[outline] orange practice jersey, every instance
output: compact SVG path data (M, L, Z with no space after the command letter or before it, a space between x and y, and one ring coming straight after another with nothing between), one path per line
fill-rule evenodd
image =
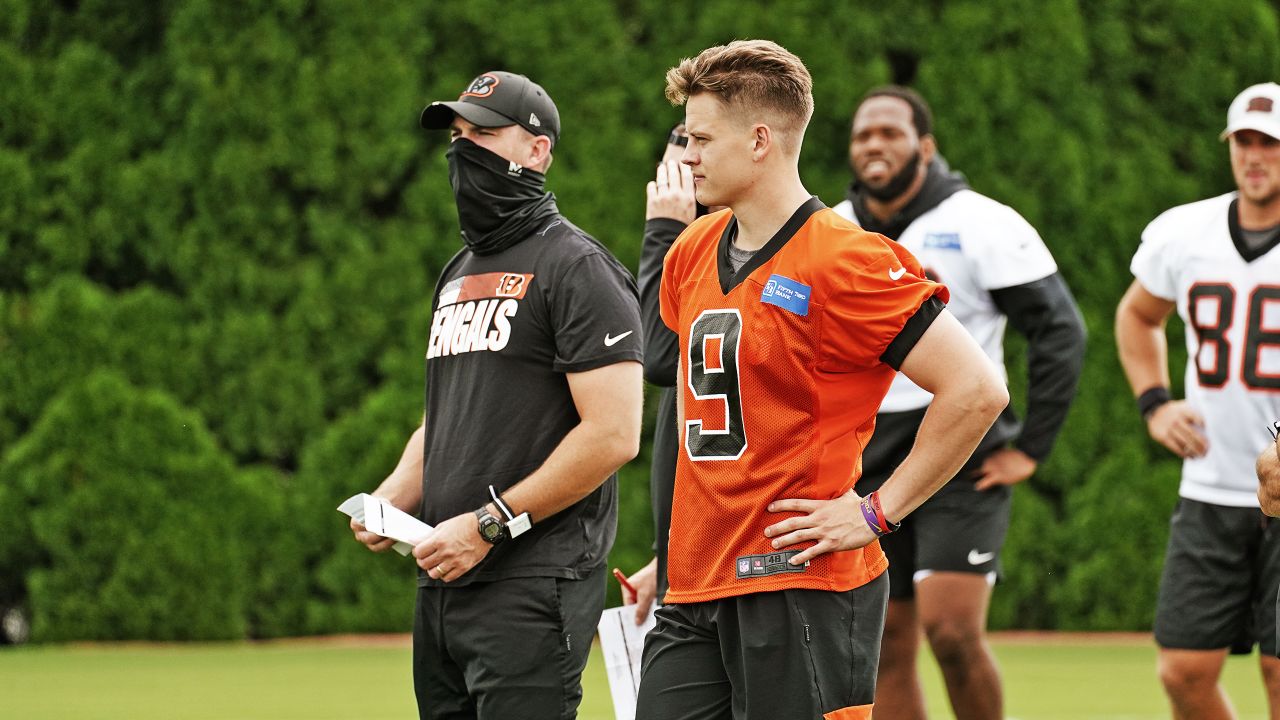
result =
M823 554L805 566L793 567L784 562L802 547L773 549L763 529L792 515L766 511L770 501L786 498L833 499L849 491L861 473L861 454L873 432L875 415L896 371L880 358L929 297L948 298L945 287L926 279L915 257L891 239L861 230L813 198L735 275L727 261L727 246L737 224L728 210L696 220L675 242L665 260L660 308L664 322L680 336L683 412L669 544L669 603L699 602L749 593L795 588L846 591L876 578L888 565L877 541L859 550Z

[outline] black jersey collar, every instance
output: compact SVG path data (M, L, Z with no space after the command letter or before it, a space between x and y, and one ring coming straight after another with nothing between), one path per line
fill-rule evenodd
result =
M1269 252L1280 244L1280 234L1278 234L1267 243L1252 249L1245 242L1242 229L1239 222L1238 211L1238 198L1232 200L1228 212L1228 226L1231 239L1240 256L1247 262L1251 262Z
M767 262L780 251L808 220L813 214L827 207L818 197L812 196L804 202L766 244L761 247L735 274L729 260L728 249L738 233L737 217L731 217L721 235L717 251L718 275L722 293L726 295L756 269Z

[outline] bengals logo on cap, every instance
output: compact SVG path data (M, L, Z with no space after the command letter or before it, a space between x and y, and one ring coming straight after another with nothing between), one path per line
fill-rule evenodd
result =
M491 96L495 89L500 83L500 79L494 75L486 73L474 79L468 89L461 94L459 98L468 96L481 98Z
M1273 109L1273 99L1265 97L1255 97L1250 100L1245 112L1259 112L1270 113Z

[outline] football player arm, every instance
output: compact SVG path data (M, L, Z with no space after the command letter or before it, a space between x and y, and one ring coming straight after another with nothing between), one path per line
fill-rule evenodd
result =
M638 278L641 315L645 339L644 356L644 374L647 382L668 388L675 384L675 366L678 349L678 336L665 325L660 314L660 293L664 259L673 242L694 218L696 209L693 192L691 170L676 160L669 160L659 165L655 180L647 183L646 220Z
M422 494L422 476L424 453L425 417L423 423L416 429L407 442L397 465L372 494L387 500L397 508L412 515L416 515L420 506ZM356 540L375 552L382 552L390 548L397 541L371 533L360 523L353 519L349 523Z
M1164 391L1166 398L1169 381L1165 327L1167 319L1176 306L1173 302L1152 294L1135 279L1122 298L1116 312L1115 333L1120 361L1135 396L1140 398L1150 391ZM1153 438L1180 457L1198 457L1208 451L1207 440L1201 430L1203 418L1184 401L1165 401L1144 415L1148 431Z
M586 371L565 374L580 421L570 430L538 469L502 493L502 500L516 516L526 512L535 524L579 501L597 488L615 471L638 454L641 428L641 413L643 392L642 369L640 362L625 361ZM475 514L468 512L444 521L413 550L419 565L433 578L447 581L461 576L481 560L492 546L479 535ZM501 511L490 501L489 512L496 517L502 517ZM510 542L522 542L518 536Z
M664 387L675 386L676 362L678 351L678 336L665 325L660 313L661 280L664 258L672 243L683 229L686 224L667 218L659 218L646 221L644 238L638 276L640 310L644 339L644 379L652 384Z
M934 395L923 418L916 441L908 455L879 490L880 502L887 520L896 524L931 496L959 471L1009 401L1007 388L997 369L971 336L949 311L942 311L903 360L900 371L916 384Z
M1262 511L1266 514L1273 517L1280 517L1280 438L1276 442L1266 447L1259 456L1256 463L1256 471L1259 479L1258 498Z
M936 317L903 360L900 370L915 383L934 394L911 452L877 493L886 519L895 524L921 504L961 468L1009 400L1006 387L994 365L959 322L945 309ZM860 509L861 498L852 489L842 497L825 501L798 499L777 500L769 505L770 512L802 512L808 515L789 518L767 528L765 534L773 539L773 547L781 548L805 542L815 543L790 560L796 566L826 552L853 549L867 545L876 538Z
M983 490L999 485L1010 485L1025 480L1048 455L1075 396L1084 363L1086 334L1084 323L1073 296L1060 274L1056 273L1028 283L990 291L993 301L1015 330L1027 339L1028 390L1026 416L1019 436L1012 446L990 454L980 469L976 489Z

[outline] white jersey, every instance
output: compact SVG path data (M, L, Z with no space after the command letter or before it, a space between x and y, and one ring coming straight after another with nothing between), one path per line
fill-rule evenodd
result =
M1005 377L1003 340L1007 319L995 305L990 291L1025 284L1048 277L1057 271L1056 263L1036 230L1012 208L966 188L957 192L913 221L897 240L917 257L929 277L946 285L951 292L947 308L974 338ZM900 373L894 380L880 408L880 412L896 412L923 408L931 402L932 395ZM858 223L851 202L845 200L833 208L839 215Z
M1184 460L1180 496L1203 502L1236 507L1257 507L1255 459L1272 441L1266 428L1280 417L1280 250L1273 248L1250 261L1233 240L1235 192L1167 210L1148 225L1130 267L1135 277L1150 294L1176 303L1177 313L1184 320L1188 361L1185 373L1185 400L1204 417L1209 449L1204 457Z

